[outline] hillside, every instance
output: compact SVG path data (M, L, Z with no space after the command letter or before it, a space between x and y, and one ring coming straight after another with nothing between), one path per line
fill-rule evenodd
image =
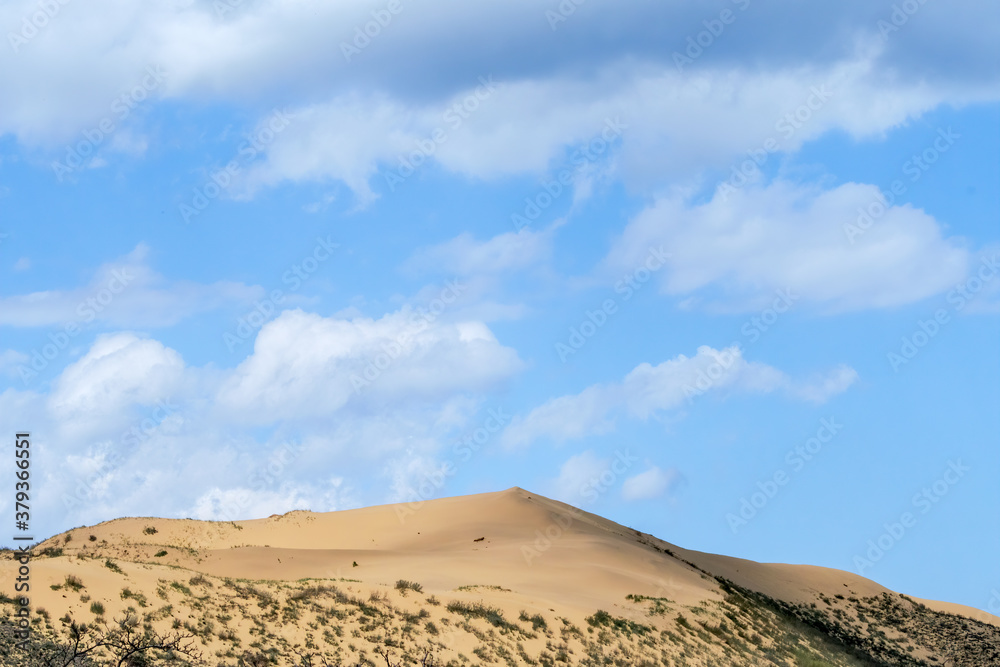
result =
M32 658L15 651L12 620L18 601L3 597L0 665L45 664L48 657L64 654L74 622L88 624L79 646L109 635L113 640L178 639L199 656L153 651L140 654L154 664L255 665L560 665L1000 665L1000 620L974 609L911 599L850 573L818 567L766 564L690 551L522 489L429 501L415 511L400 504L329 513L297 512L229 523L130 517L69 531L38 544L31 566ZM4 593L12 596L18 564L8 550L0 562ZM91 652L98 665L117 649L111 648Z

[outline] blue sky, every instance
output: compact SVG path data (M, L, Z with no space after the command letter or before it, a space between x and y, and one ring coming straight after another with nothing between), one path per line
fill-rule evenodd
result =
M321 511L432 498L523 486L691 548L767 561L808 563L850 570L912 595L1000 611L1000 355L998 46L983 27L1000 18L992 3L840 3L817 8L792 2L608 3L587 2L247 2L4 4L0 12L6 43L0 50L0 423L5 431L30 430L35 441L33 527L39 536L128 514L237 520L304 508Z

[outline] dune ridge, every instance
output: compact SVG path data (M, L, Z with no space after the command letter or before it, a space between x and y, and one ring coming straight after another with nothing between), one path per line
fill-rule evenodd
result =
M300 664L303 656L330 664L419 664L420 656L434 664L754 664L764 656L791 666L815 657L817 665L978 664L969 660L1000 660L1000 619L968 607L908 598L852 573L805 565L767 564L688 550L565 504L516 487L504 491L427 501L419 505L385 505L328 513L297 511L255 520L215 522L186 519L124 518L68 531L37 544L32 576L36 635L57 642L72 621L99 622L132 614L149 630L190 634L210 664ZM0 573L8 590L17 564L5 556ZM2 613L11 620L14 601L5 598Z

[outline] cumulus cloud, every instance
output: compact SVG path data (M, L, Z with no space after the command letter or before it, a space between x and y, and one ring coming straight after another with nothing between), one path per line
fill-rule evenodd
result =
M609 269L633 266L651 244L663 244L672 252L666 268L658 273L664 293L679 296L699 295L709 308L746 311L761 308L778 290L788 289L822 311L833 312L896 306L913 302L948 290L968 273L971 254L960 239L943 237L942 225L928 214L909 205L891 206L859 236L852 236L849 226L858 224L859 211L880 200L876 186L848 183L827 191L811 186L778 181L765 186L752 185L731 192L721 190L705 204L688 206L681 197L664 197L632 219L605 259Z
M504 433L502 441L508 447L524 446L544 437L556 443L612 432L619 417L645 420L665 411L676 410L706 392L732 391L758 393L768 393L781 390L793 397L820 403L847 389L857 376L853 369L841 367L828 374L812 378L805 382L794 380L778 369L758 362L747 362L737 346L718 350L703 345L692 358L682 355L654 366L644 362L628 373L621 382L591 385L578 394L562 396L548 401L524 417L516 416Z
M0 395L0 427L13 431L29 423L40 453L39 468L48 471L44 484L44 515L75 524L140 512L210 518L242 518L299 508L331 511L357 502L346 480L371 474L372 466L382 463L390 492L401 497L428 468L443 445L474 423L485 393L524 368L515 351L500 344L486 325L474 320L447 321L405 308L377 319L324 317L299 310L286 311L260 329L251 355L234 369L188 366L179 352L154 339L127 332L100 335L81 358L69 364L52 382L50 393L9 390Z
M417 152L421 162L433 160L453 172L485 179L520 173L541 174L565 161L596 164L614 157L618 162L618 175L634 186L649 188L694 181L708 170L726 170L769 141L775 151L795 152L805 143L837 128L857 138L873 138L947 101L957 104L995 98L995 91L945 91L922 82L888 81L876 66L877 48L837 62L749 71L737 65L682 74L673 67L636 66L631 61L605 63L597 75L585 81L562 74L540 79L508 80L464 118L457 129L448 131L447 110L477 86L443 99L406 104L385 94L346 94L295 110L296 122L276 139L264 160L252 168L249 179L264 184L292 181L340 180L352 188L364 203L373 199L372 179L381 167L384 177L373 179L379 188L395 188L385 178Z
M148 406L178 390L181 384L185 366L180 354L157 341L141 338L129 333L99 336L88 352L80 359L66 367L56 380L49 401L50 409L59 421L77 424L82 420L99 420L132 405Z
M593 71L601 62L638 62L647 67L675 70L674 56L725 7L735 12L738 21L684 72L734 67L751 59L760 70L774 70L793 64L821 65L851 57L860 41L884 45L875 61L881 70L892 71L899 86L923 80L938 90L995 86L997 46L977 29L997 16L997 7L985 2L970 3L968 11L948 11L947 7L923 6L901 31L879 36L878 20L890 17L891 7L854 0L818 10L787 0L762 6L718 0L691 6L642 1L621 8L592 4L579 7L554 30L544 8L529 0L495 0L469 5L452 2L403 9L355 56L343 49L372 18L373 6L360 0L334 3L263 0L219 12L219 5L196 3L129 4L114 0L62 4L41 28L31 24L40 7L32 0L17 0L0 7L0 23L8 27L7 46L0 54L0 86L11 93L0 100L0 132L14 132L31 142L59 135L62 142L109 113L112 102L138 85L148 64L162 65L168 76L154 91L155 98L260 102L277 96L307 98L313 90L330 97L362 87L390 91L400 99L448 98L483 74L506 80L521 78L544 82L568 71ZM787 24L789 39L771 40L769 26ZM925 47L931 36L937 47L932 55Z
M405 309L376 320L360 317L350 320L327 318L297 310L285 312L262 328L256 340L253 355L243 362L223 384L220 403L224 409L254 422L331 415L351 401L365 402L411 401L434 402L464 391L484 390L520 371L522 364L515 351L500 344L486 326L478 322L447 323L427 320L427 316Z

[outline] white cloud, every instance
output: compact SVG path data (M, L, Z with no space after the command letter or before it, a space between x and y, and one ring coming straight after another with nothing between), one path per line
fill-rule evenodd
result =
M56 420L74 429L83 429L89 424L102 422L110 416L120 415L129 406L150 406L180 390L185 369L184 363L179 354L156 340L142 339L131 333L99 336L85 356L66 367L56 381L49 399L49 407Z
M630 501L654 499L662 496L678 481L680 476L677 470L671 469L665 471L657 466L653 466L643 472L628 478L623 482L621 492L623 499Z
M524 366L514 350L502 346L483 323L431 321L408 308L375 320L360 317L349 320L325 318L298 310L285 312L262 328L257 337L252 357L241 363L221 389L221 405L226 411L242 415L252 422L269 422L275 419L330 416L351 401L365 404L404 401L434 402L464 391L483 390L511 376Z
M13 350L8 349L0 353L0 372L12 376L18 375L17 367L26 364L30 361L30 357L23 353Z
M277 489L259 489L240 487L226 489L212 488L197 498L191 507L179 513L178 516L189 516L194 519L223 521L262 518L295 510L308 510L316 512L327 512L348 509L358 506L352 498L352 493L341 478L334 478L315 484L283 484Z
M30 259L26 257L22 257L17 260L14 264L12 269L17 272L24 271L30 268L32 264Z
M765 187L748 186L731 193L718 192L710 202L689 207L681 197L663 197L632 220L605 260L608 270L632 266L650 245L664 244L673 256L659 275L663 291L674 296L703 295L710 308L747 311L761 308L777 290L790 289L808 303L828 312L895 306L917 301L949 289L967 274L971 255L959 239L944 238L942 227L933 217L908 205L891 207L861 235L850 240L845 227L856 224L859 209L879 200L876 186L848 183L827 191L779 180Z
M248 303L263 295L263 288L226 281L205 285L188 281L169 281L151 269L147 263L148 246L140 244L128 255L99 267L88 285L70 290L50 290L0 298L0 325L27 327L50 326L66 326L69 322L80 328L94 321L120 327L168 326L189 316L231 304Z
M592 450L587 450L569 458L560 468L559 476L545 484L547 494L554 498L579 507L584 499L592 499L593 494L592 485L593 480L600 478L602 474L609 469L610 459L599 458Z
M12 431L30 424L40 454L39 469L47 470L39 513L62 525L92 522L135 513L221 518L242 518L297 508L338 509L357 503L344 480L370 475L373 466L385 465L386 489L365 491L368 500L394 500L419 483L444 446L476 422L486 392L524 367L515 351L500 344L487 326L479 322L420 318L408 306L379 319L326 317L288 310L260 329L252 354L235 369L187 366L179 353L156 340L125 332L99 336L88 351L53 380L50 394L9 390L0 395L0 427ZM358 393L354 392L349 377L379 363L382 351L391 349L396 357Z
M681 73L672 66L637 65L631 60L605 63L597 75L585 81L563 75L509 80L431 151L418 149L439 128L447 127L441 115L475 86L440 100L407 104L384 94L364 96L351 93L295 111L298 120L269 147L267 159L253 169L251 180L261 183L337 179L351 187L364 204L372 198L371 182L381 163L384 173L397 169L399 160L416 149L449 171L486 179L521 173L541 174L560 165L568 151L572 163L598 164L617 154L618 174L634 187L657 188L666 184L695 182L708 169L728 170L771 138L781 152L795 152L805 143L837 128L859 139L876 137L947 101L957 104L996 98L996 91L988 88L974 91L887 79L875 65L878 48L835 62L748 71L736 65ZM622 144L611 151L603 139ZM388 185L377 177L379 188Z
M404 269L413 272L441 272L463 276L479 274L494 274L525 269L549 260L552 251L553 229L537 232L526 228L518 232L505 232L485 241L478 241L467 232L441 244L419 249L414 254L406 263Z
M607 433L613 430L618 416L645 420L665 411L678 409L705 392L728 390L757 393L768 393L781 390L796 398L819 403L847 389L857 376L852 369L842 366L828 374L815 377L804 383L790 378L779 370L765 364L746 361L737 347L718 350L703 345L693 358L682 355L654 366L644 362L629 372L621 382L591 385L578 394L558 397L533 410L525 417L515 417L503 435L502 442L509 447L525 446L541 438L547 438L557 443Z

